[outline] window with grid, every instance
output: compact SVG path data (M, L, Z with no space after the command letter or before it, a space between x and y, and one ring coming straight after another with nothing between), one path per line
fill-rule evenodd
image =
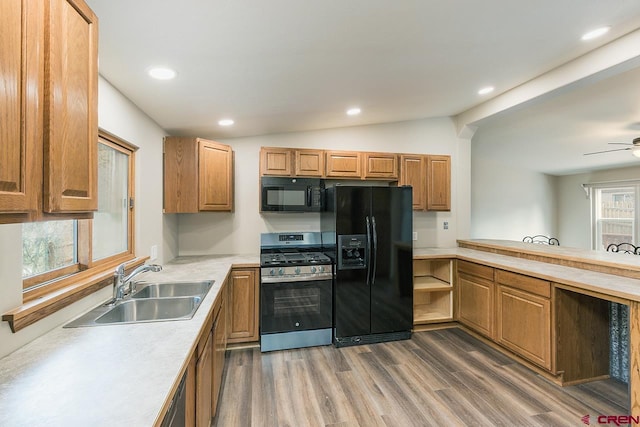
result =
M55 290L59 279L71 276L76 273L98 267L106 263L133 258L133 187L134 155L135 147L101 131L98 146L98 209L91 220L61 220L26 223L22 225L23 259L23 286L25 294L39 294Z
M592 243L593 249L604 250L611 244L630 243L637 246L640 241L640 214L640 183L636 182L628 182L630 183L600 184L591 188L592 212Z

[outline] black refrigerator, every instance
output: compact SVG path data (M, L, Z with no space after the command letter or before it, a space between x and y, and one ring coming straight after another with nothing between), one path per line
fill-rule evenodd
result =
M323 243L335 261L335 272L333 288L334 309L333 340L336 347L388 341L410 338L413 322L413 266L412 243L412 187L337 186L326 188L325 206L321 215L321 228L323 235Z

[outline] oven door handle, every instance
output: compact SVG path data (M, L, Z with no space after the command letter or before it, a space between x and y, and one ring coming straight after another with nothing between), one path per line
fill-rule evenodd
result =
M369 287L371 284L371 261L370 263L371 257L371 225L370 221L369 216L366 216L366 221L367 241L366 248L365 261L367 268L367 277L366 282Z

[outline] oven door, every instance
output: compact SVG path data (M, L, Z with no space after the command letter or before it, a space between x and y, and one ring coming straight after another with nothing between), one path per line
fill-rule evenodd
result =
M261 315L260 324L261 334L265 334L320 329L332 327L332 280L314 280L306 281L267 283L261 283L261 304L260 309Z

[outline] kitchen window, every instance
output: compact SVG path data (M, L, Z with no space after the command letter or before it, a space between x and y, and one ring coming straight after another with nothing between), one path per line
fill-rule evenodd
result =
M592 248L598 250L606 250L610 244L627 243L638 245L640 241L640 198L640 182L634 181L625 182L594 184L588 185L591 189L592 217Z
M68 220L46 221L23 224L23 285L25 302L57 290L64 286L78 273L95 270L129 260L134 258L133 249L133 207L134 157L135 147L101 130L99 134L98 149L98 209L91 220Z

